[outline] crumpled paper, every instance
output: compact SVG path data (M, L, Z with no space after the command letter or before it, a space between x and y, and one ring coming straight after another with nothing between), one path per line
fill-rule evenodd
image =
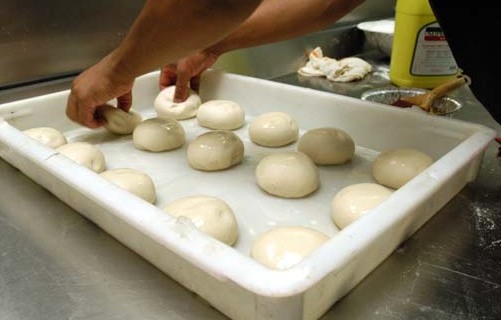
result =
M303 76L312 77L325 77L329 80L335 82L349 82L363 79L366 75L372 71L372 65L362 59L357 57L348 57L338 60L324 56L321 47L317 47L309 53L309 61L302 67L298 69L298 73Z

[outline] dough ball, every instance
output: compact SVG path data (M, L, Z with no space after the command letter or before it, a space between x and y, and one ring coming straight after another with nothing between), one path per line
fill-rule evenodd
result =
M105 159L104 155L100 149L96 146L92 144L85 142L70 142L61 146L56 149L59 153L67 157L77 163L92 170L97 173L103 172L106 168Z
M236 134L231 131L221 130L217 130L204 133L195 138L188 146L187 151L187 158L190 166L196 169L204 171L214 171L226 169L239 163L243 160L244 150L244 145L241 139Z
M290 268L298 263L324 243L331 238L320 232L310 228L299 226L288 226L286 227L277 227L260 235L253 244L251 251L251 257L262 264L272 269L282 270Z
M305 154L301 152L293 152L275 153L267 156L260 160L256 168L256 176L258 185L265 191L273 195L285 198L298 198L303 197L315 191L319 185L319 176L317 168L311 159Z
M363 215L369 212L390 196L393 191L381 185L374 183L358 183L343 188L334 196L331 204L332 212L332 218L337 227L342 229Z
M148 202L153 203L156 201L156 192L154 183L150 176L143 172L137 169L129 168L117 168L115 169L110 169L100 173L101 176L111 182L143 199Z
M372 174L376 182L394 189L398 189L432 164L433 162L432 158L423 152L414 149L406 148L401 148L381 152L374 161L372 165Z
M183 127L176 119L170 118L151 118L143 121L137 125L133 132L133 143L138 149L156 152L171 150L181 147L185 142L185 132Z
M355 151L355 145L353 140L349 134L340 129L327 127L325 128L317 128L308 131L301 136L298 142L297 150L307 154L317 165L334 165L346 163L352 159Z
M226 100L211 100L201 104L196 115L199 125L210 129L229 130L233 130L243 126L245 119L245 115L244 111L238 103Z
M135 128L142 120L142 118L140 114L130 109L128 113L119 108L109 105L105 105L98 108L98 112L101 118L105 119L104 127L109 131L113 133L122 135L131 134Z
M164 88L160 93L159 93L154 101L154 107L158 117L175 118L173 119L179 120L191 118L195 117L198 109L201 104L201 100L198 94L194 91L190 89L188 98L183 102L178 103L174 102L175 85Z
M227 203L217 197L198 195L194 196L189 196L175 200L163 208L166 212L175 217L183 216L189 218L198 229L207 234L231 246L235 243L238 237L238 225L234 213Z
M251 123L249 127L249 135L252 142L259 145L267 147L278 147L287 145L297 140L299 132L299 127L297 123L289 114L282 112L267 112L269 113L264 113L255 118Z
M48 127L37 127L33 128L27 129L22 132L24 133L32 138L45 145L52 148L57 148L67 143L67 141L63 133L58 130L54 128Z

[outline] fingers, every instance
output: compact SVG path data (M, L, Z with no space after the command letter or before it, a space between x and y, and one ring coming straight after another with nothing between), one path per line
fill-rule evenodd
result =
M124 94L118 97L117 98L117 107L127 112L129 111L132 105L132 93L133 92L129 91Z
M108 103L111 100L116 99L118 107L126 111L130 109L132 102L132 90L135 78L130 78L127 73L121 73L120 69L112 68L117 65L113 61L113 55L108 55L95 65L84 71L74 79L67 102L67 106L66 115L73 121L89 128L98 128L104 125L105 122L100 112L96 112L97 108Z
M101 127L103 123L101 119L95 118L94 115L95 108L90 105L86 105L82 103L78 99L76 95L72 92L69 96L67 101L66 114L69 119L77 123L90 128L96 128Z
M169 64L162 67L159 81L161 89L175 84L174 102L179 103L185 101L188 97L191 89L198 92L200 88L200 84L201 74L217 61L218 56L205 51L202 51L181 59L177 62L173 64Z
M78 115L79 119L77 120L83 125L89 128L98 128L102 126L103 124L103 119L98 117L99 116L95 113L96 107L91 105L85 105L79 104Z
M178 103L184 101L188 98L189 94L190 86L189 87L190 80L190 76L185 73L178 73L177 78L177 80L175 86L176 86L174 96L174 102Z
M78 94L74 91L71 91L67 101L66 114L69 119L77 123L92 129L101 127L105 124L105 120L102 115L102 106L106 105L106 102L102 103L95 103L79 98ZM127 92L117 97L117 107L127 112L129 111L132 105L132 91L128 90Z
M199 87L199 76L195 74L192 63L187 63L192 60L185 60L180 63L166 65L162 67L159 79L159 85L161 90L162 90L169 86L175 85L175 91L173 99L175 103L179 103L184 101L188 98L189 94L190 88L196 91Z
M159 81L159 85L161 90L166 88L167 87L175 84L177 80L177 75L174 68L170 65L166 65L161 68L161 71Z
M182 102L186 100L189 94L189 88L190 78L188 74L184 72L177 72L175 65L167 65L162 67L159 79L159 85L161 90L162 90L169 86L175 85L174 102Z
M74 122L78 122L78 107L76 99L73 93L71 92L69 96L67 101L66 114L68 118Z
M190 86L194 91L198 92L200 88L200 79L201 75L200 74L190 79Z
M106 119L104 115L109 106L110 105L100 105L95 108L94 115L94 119L97 119L95 120L104 124L105 122L106 124Z

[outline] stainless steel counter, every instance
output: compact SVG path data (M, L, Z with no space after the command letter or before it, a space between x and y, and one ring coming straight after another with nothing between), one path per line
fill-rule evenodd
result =
M0 159L0 320L67 319L105 320L116 319L226 319L226 317L171 279L4 161ZM402 245L358 286L329 310L321 319L497 319L501 318L501 181L501 162L496 156L498 146L494 141L487 150L478 179L468 185L421 229ZM367 88L388 85L387 62L383 59L372 59L372 63L378 67L375 74L355 84L333 84L321 79L301 79L295 73L273 80L357 97ZM488 125L501 132L501 126L495 122L465 87L456 93L465 106L452 117ZM0 103L67 88L70 82L61 80L56 83L0 93Z

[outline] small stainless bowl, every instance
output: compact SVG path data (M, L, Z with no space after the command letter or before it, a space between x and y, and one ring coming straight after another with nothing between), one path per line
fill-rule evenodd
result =
M368 21L362 22L357 24L357 28L363 31L367 42L369 45L377 49L386 56L389 57L391 56L393 37L394 36L395 20L393 19L381 19L383 20Z
M406 96L413 96L429 92L429 90L417 88L406 88L386 87L368 90L362 93L361 98L363 100L371 101L389 105ZM447 95L436 99L433 103L431 112L438 115L444 115L452 113L460 109L462 105L459 101Z

